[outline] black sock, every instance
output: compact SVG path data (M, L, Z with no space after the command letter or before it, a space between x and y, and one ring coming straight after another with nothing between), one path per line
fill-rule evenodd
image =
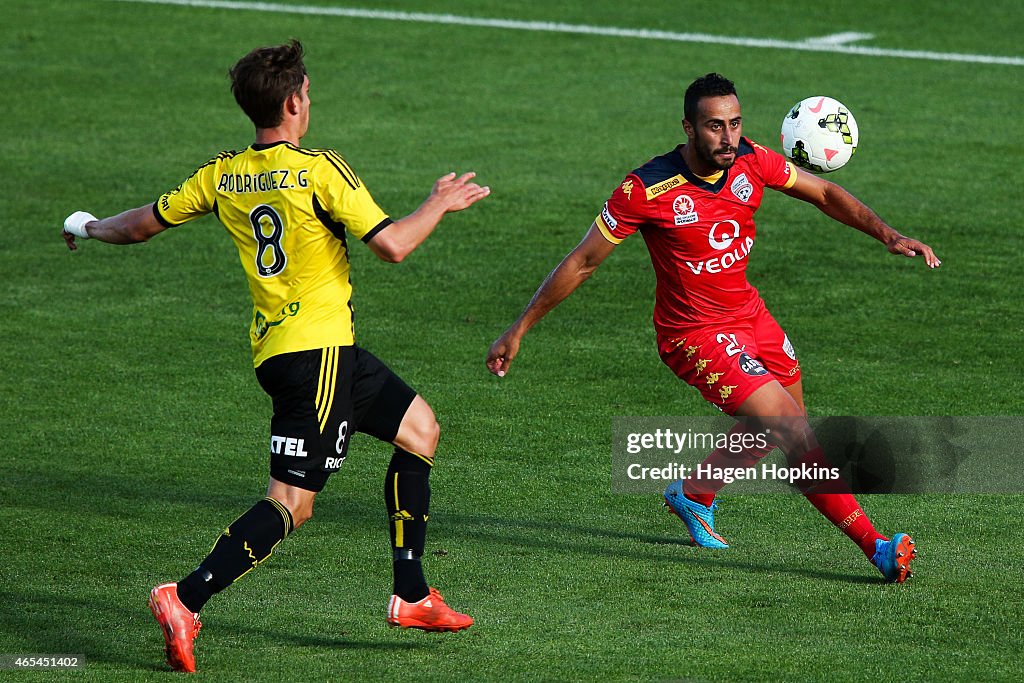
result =
M433 458L409 452L396 447L385 478L385 498L389 521L391 541L394 554L394 594L408 602L415 602L426 596L429 590L423 574L420 559L424 551L426 526L429 516L429 502L430 494L429 479Z
M213 594L221 591L269 557L276 545L292 531L293 523L289 511L280 502L268 497L257 503L228 527L222 534L209 554L194 572L178 582L178 597L189 610L198 613Z
M427 596L429 591L422 569L422 565L419 558L413 559L395 559L393 563L394 578L393 583L393 594L408 602L416 602Z

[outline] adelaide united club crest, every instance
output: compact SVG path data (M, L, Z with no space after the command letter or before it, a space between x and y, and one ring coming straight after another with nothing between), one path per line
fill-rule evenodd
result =
M741 173L732 183L730 187L731 192L739 199L743 202L747 202L750 198L753 192L753 186L748 179L745 173Z

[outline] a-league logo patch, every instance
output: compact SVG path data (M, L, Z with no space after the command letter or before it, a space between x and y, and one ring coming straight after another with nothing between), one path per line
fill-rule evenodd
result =
M732 183L730 187L733 194L743 202L747 202L752 194L753 192L753 186L749 181L745 173L741 173Z
M768 372L761 362L751 357L748 353L742 352L738 358L738 366L744 373L753 376L762 376L768 374Z
M696 212L694 202L692 198L685 194L681 194L673 200L674 222L676 226L687 225L698 221L698 216Z

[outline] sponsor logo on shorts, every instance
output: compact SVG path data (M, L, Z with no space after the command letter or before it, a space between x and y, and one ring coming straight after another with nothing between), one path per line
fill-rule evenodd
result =
M764 367L761 362L753 358L744 352L738 358L738 364L740 369L745 373L752 376L762 376L768 374L768 372Z
M686 356L689 360L699 350L699 346L687 346L686 351Z
M727 385L720 388L719 393L721 400L724 401L728 399L731 395L734 389L737 388L737 385Z
M706 382L708 386L712 386L719 380L723 373L719 372L711 372L706 377Z
M681 194L673 200L674 222L676 226L688 225L698 221L698 215L695 209L694 201L687 194Z
M272 435L270 449L272 454L289 456L294 457L308 457L308 453L304 447L304 439L292 437L288 437Z
M306 474L305 472L296 470L287 470L288 473L300 478L305 478Z
M327 457L325 461L324 470L335 470L339 469L342 465L346 458L345 455L341 457Z
M794 376L800 370L800 366L799 362L789 370L789 376Z
M745 173L741 173L731 184L730 189L735 196L743 202L747 202L752 194L753 190L753 186L749 181Z
M695 363L695 368L698 375L706 368L710 361L706 359L700 359Z
M785 353L789 357L793 360L796 360L795 350L787 335L784 335L784 342L782 348Z

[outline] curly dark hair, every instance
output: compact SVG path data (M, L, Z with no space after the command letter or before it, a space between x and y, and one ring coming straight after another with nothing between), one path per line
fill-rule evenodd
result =
M256 48L239 60L229 72L232 92L237 103L258 129L273 128L281 124L283 117L283 106L286 99L291 95L299 92L303 84L306 71L303 61L304 52L301 43L293 39L284 45Z
M706 97L737 95L734 83L720 74L712 72L697 79L690 84L685 93L684 100L684 118L694 124L699 101Z

